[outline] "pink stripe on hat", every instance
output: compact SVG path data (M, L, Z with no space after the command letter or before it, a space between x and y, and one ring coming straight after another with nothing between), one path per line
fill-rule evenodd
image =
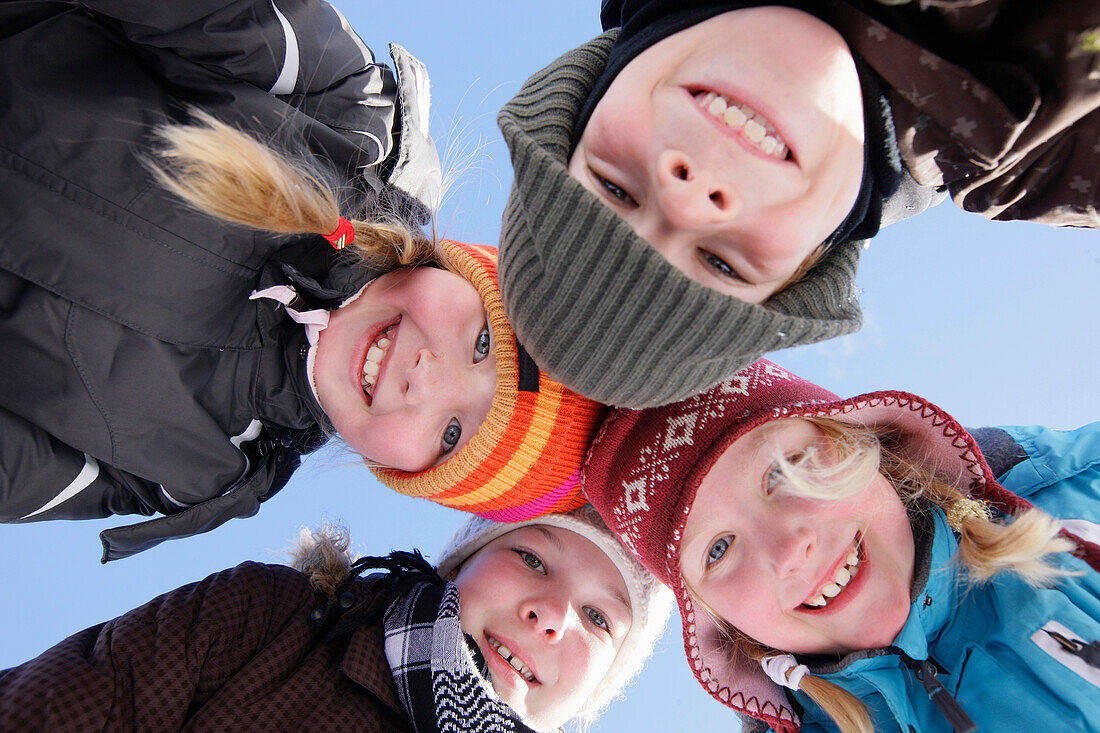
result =
M544 515L553 512L559 503L570 496L577 493L581 475L579 469L557 487L544 495L530 502L505 509L481 512L476 513L481 517L495 521L506 522L517 522Z

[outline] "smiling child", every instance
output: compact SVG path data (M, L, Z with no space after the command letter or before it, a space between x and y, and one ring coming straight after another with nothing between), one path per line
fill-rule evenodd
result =
M917 214L949 193L962 208L999 220L1021 219L1065 226L1100 227L1096 204L1100 125L1100 45L1097 41L1100 11L1090 2L877 2L873 0L797 0L772 4L734 0L605 0L601 16L606 33L575 49L532 76L497 118L512 155L515 179L501 230L502 291L510 318L539 365L572 388L603 403L631 407L657 406L701 392L769 351L840 336L859 328L861 318L853 283L862 243L886 224Z
M427 71L398 46L391 47L396 72L375 58L334 7L316 0L281 6L266 2L152 5L121 0L94 0L83 3L22 2L0 5L0 54L11 72L0 84L0 174L4 177L0 267L0 521L17 522L133 514L162 517L102 532L104 561L126 557L170 538L191 536L253 513L284 486L302 458L336 433L395 489L497 519L520 519L579 506L579 463L602 408L541 374L516 340L499 301L495 248L436 242L422 230L436 204L441 170L428 130ZM42 46L55 50L42 65L17 61Z
M685 648L695 676L714 699L779 731L974 730L1100 729L1100 660L1094 652L1100 639L1100 470L1100 423L1065 432L1036 428L981 429L982 440L997 469L990 468L974 437L935 405L907 392L881 391L844 400L762 359L715 388L681 403L640 411L616 410L606 419L585 463L584 484L588 496L621 539L678 596Z
M350 560L347 533L330 530L304 534L292 568L248 562L164 595L112 621L73 635L29 662L0 674L0 727L13 730L196 729L333 730L499 733L554 730L572 720L591 722L643 667L664 627L672 604L671 594L627 553L590 507L511 525L475 518L463 526L441 557L437 571L416 552ZM387 572L362 576L373 567Z

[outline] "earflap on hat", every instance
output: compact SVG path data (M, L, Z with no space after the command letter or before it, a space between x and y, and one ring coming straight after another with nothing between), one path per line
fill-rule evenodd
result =
M441 245L452 269L472 283L484 302L493 339L497 373L495 394L489 411L472 439L442 464L416 473L381 467L371 468L381 482L400 493L423 498L497 521L518 521L575 508L585 503L579 488L580 464L606 407L575 393L543 373L517 341L506 316L497 283L496 252L492 247L445 241Z

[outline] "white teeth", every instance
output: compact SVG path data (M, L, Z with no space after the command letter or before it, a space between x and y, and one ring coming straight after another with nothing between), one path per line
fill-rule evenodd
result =
M534 682L535 678L530 669L519 658L514 656L508 648L493 638L489 637L490 644L507 663L528 682Z
M766 134L765 128L753 118L745 123L742 129L748 139L755 144L761 143Z
M749 141L760 148L765 154L784 160L788 152L787 146L770 122L746 105L732 103L724 97L713 92L701 92L695 95L696 101L712 115L723 120L727 127L736 130L741 130Z
M738 107L734 106L727 108L724 114L724 119L728 127L736 129L741 128L748 120L748 116Z
M380 335L378 339L368 349L362 369L362 375L361 384L365 392L370 396L370 391L376 384L380 369L380 365L392 340L384 335ZM381 333L388 334L393 327L391 326Z
M833 580L823 585L812 599L804 603L805 606L817 608L826 606L831 600L837 596L858 573L862 561L859 555L858 538L856 547L845 556L845 563L834 572Z

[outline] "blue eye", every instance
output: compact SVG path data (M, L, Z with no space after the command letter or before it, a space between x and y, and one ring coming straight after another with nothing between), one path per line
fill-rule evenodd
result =
M491 332L487 323L481 330L475 343L474 363L478 363L484 360L488 355L490 351L492 342L491 336Z
M545 566L542 560L535 554L525 550L516 549L516 551L526 565L534 570L545 573Z
M611 632L610 622L606 618L599 610L586 606L585 611L588 617L595 626L609 633Z
M707 566L719 561L725 555L733 540L733 535L727 535L715 541L708 551Z
M457 419L452 419L443 432L441 444L441 454L449 453L458 443L462 434L462 429L460 424Z

